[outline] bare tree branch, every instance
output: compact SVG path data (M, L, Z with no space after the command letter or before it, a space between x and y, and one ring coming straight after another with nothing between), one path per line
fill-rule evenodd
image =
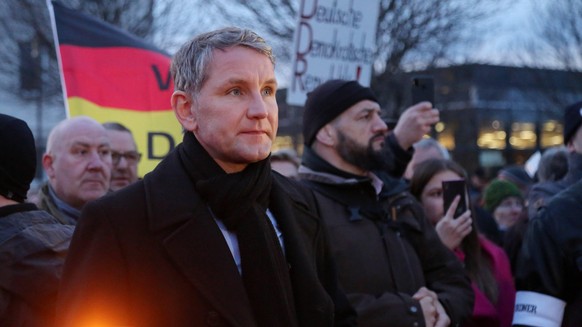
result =
M548 2L538 1L532 20L534 37L521 43L527 54L521 57L521 63L536 68L556 68L569 72L582 73L582 20L582 2L575 0L561 0ZM552 107L561 109L567 105L580 100L579 96L582 92L582 78L576 77L582 74L565 74L561 80L554 80L550 78L543 72L539 72L536 78L545 90L544 96L550 103Z
M582 71L582 22L580 18L582 14L582 2L575 0L563 0L559 1L551 2L536 7L536 11L534 15L534 32L536 36L525 45L532 54L529 59L534 66L552 65L564 69L572 71ZM545 54L551 59L550 63L546 62L538 63L533 59L539 56L540 52Z

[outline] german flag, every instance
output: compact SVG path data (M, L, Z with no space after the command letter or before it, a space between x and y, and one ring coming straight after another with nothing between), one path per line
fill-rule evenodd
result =
M139 151L145 154L139 167L139 172L141 176L154 168L157 163L182 139L180 126L175 117L170 104L170 98L173 91L173 84L170 74L170 56L142 40L114 26L66 7L54 1L52 3L57 34L56 43L59 50L61 70L69 117L81 115L89 116L101 122L113 121L122 123L133 132Z

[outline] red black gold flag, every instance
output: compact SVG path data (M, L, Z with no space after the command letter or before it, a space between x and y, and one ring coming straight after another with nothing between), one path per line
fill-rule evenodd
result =
M140 176L149 171L181 140L181 128L171 109L170 98L173 91L173 84L170 74L170 59L169 55L140 39L114 26L74 10L65 7L57 2L52 2L54 20L57 34L55 38L60 56L61 71L69 117L81 115L90 116L101 122L113 121L122 123L133 132L138 148L144 155L139 167Z

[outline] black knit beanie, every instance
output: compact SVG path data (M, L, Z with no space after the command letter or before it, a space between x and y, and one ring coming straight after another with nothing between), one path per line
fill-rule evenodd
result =
M27 196L27 192L35 175L36 165L36 149L33 135L26 122L17 118L8 115L0 114L0 195L18 202L24 202Z
M570 140L574 135L579 127L582 123L582 102L577 102L567 107L564 113L564 130L563 128L564 136L564 145L567 145Z
M353 105L363 100L369 100L378 102L374 94L370 88L361 86L357 81L339 80L329 80L316 88L307 95L307 99L304 107L303 124L303 129L304 145L311 146L318 131L325 125L333 120Z

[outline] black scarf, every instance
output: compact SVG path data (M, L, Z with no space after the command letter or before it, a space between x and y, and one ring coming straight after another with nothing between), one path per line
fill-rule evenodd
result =
M241 172L230 174L225 173L203 148L191 132L187 132L184 138L184 145L180 149L179 156L188 174L192 179L198 191L216 218L222 221L229 230L236 233L241 257L242 278L258 327L280 326L297 326L297 321L288 266L274 229L266 213L270 199L272 179L269 158L250 164Z

